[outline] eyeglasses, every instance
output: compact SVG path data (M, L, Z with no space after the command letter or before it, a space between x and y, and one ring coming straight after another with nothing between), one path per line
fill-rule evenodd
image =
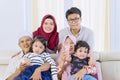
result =
M78 22L80 18L75 18L73 19L68 19L68 22L73 23L74 22Z

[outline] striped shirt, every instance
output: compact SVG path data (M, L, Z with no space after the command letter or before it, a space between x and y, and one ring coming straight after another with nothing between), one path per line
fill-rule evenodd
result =
M22 58L29 58L31 61L31 65L41 65L45 63L46 62L48 62L51 66L51 71L53 80L58 80L56 79L57 77L57 69L55 61L53 60L49 53L44 52L41 54L29 53L23 56L25 57Z

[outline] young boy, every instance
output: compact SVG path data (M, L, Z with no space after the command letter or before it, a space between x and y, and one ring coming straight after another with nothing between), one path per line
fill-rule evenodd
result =
M77 79L82 80L80 79L85 80L97 80L91 75L95 73L96 67L93 65L89 65L89 57L88 56L90 48L87 42L83 41L78 41L75 46L75 50L74 48L75 53L72 55L70 55L72 56L67 59L70 63L71 61L72 66L71 69L71 73L70 71L71 75L70 80L79 80ZM81 74L79 75L75 74L80 70L81 70Z

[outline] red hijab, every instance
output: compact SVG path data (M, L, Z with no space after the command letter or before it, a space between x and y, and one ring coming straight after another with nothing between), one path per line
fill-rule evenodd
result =
M41 25L37 30L33 32L33 37L40 36L41 36L45 37L48 41L48 48L52 50L54 50L55 47L57 47L59 39L58 40L59 37L58 36L57 27L55 19L52 15L48 14L44 16L42 20ZM43 29L43 25L44 21L49 17L51 17L53 21L54 25L54 30L50 33L46 33Z

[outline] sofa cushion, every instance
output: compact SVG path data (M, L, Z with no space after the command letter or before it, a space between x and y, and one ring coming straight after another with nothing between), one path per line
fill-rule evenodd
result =
M101 62L102 75L102 79L105 80L120 80L120 61L103 61L105 62Z

